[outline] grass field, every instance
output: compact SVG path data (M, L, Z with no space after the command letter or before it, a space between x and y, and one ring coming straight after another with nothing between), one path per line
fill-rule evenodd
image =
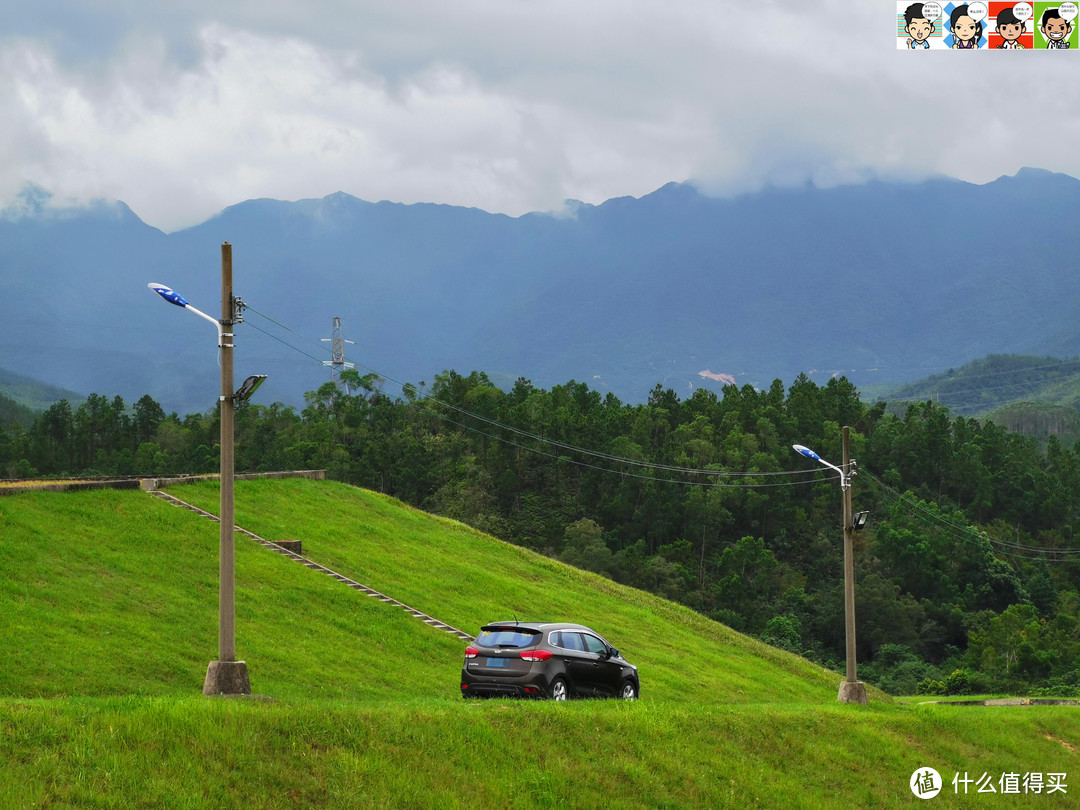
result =
M953 795L953 774L988 775L1000 792L1004 773L1080 774L1080 714L1075 707L962 707L899 703L873 692L869 707L836 704L839 676L706 620L688 610L575 570L377 495L332 483L298 480L237 482L237 523L271 540L303 539L307 556L464 630L516 613L522 619L582 620L604 634L641 668L643 699L634 703L592 701L567 704L462 701L457 688L463 642L237 536L237 648L259 698L203 698L199 692L208 661L216 657L217 525L139 492L25 493L0 499L0 807L884 807L918 803L907 782L915 769L935 767L947 784L934 803L950 806L1070 807L1080 788L1041 793ZM217 486L211 483L177 487L173 495L216 512Z

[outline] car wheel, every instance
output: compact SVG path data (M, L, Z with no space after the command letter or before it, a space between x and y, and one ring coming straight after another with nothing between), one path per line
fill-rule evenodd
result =
M637 688L633 682L627 679L623 684L620 690L619 697L624 700L634 700L638 697L638 692Z
M561 678L556 678L552 683L550 689L550 698L555 701L566 701L569 697L569 689L565 681Z

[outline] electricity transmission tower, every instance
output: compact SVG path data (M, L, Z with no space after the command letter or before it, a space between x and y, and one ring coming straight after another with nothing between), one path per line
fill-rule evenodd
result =
M355 363L345 362L344 344L349 343L355 345L354 341L344 339L342 334L340 317L334 317L332 321L332 337L328 339L320 339L324 342L331 342L332 359L322 363L331 367L331 381L338 381L340 372L344 368L355 368Z

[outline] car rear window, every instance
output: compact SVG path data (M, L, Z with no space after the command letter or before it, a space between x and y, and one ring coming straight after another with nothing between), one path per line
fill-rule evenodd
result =
M537 640L540 634L534 631L517 628L484 628L475 640L476 644L483 647L528 647Z

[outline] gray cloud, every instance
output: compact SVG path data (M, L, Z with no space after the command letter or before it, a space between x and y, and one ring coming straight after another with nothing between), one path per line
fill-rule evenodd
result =
M871 176L915 177L941 173L980 183L1029 164L1080 175L1080 158L1066 147L1080 126L1072 54L912 53L895 50L891 4L815 0L730 5L700 0L592 0L588 3L522 0L265 2L144 4L102 0L91 4L63 0L8 10L0 31L0 209L29 182L53 191L57 203L115 196L149 222L168 230L192 224L241 199L264 196L293 199L343 190L367 199L446 202L511 213L556 209L566 197L596 203L613 196L644 194L671 180L691 180L716 193L735 193L767 184L859 182Z

